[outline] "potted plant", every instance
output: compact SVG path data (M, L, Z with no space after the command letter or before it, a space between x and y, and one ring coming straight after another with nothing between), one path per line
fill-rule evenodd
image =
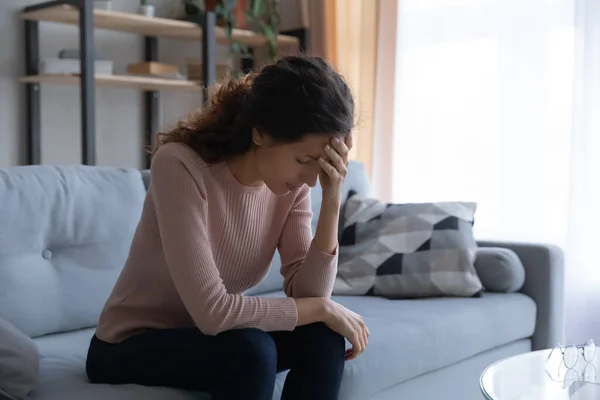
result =
M212 11L216 13L218 25L223 26L228 37L231 38L235 28L247 29L251 28L263 35L268 39L269 46L268 53L271 60L275 59L277 52L277 37L279 30L280 19L279 8L279 0L185 0L185 13L187 17L200 14L201 12ZM247 47L240 43L232 41L231 46L231 51L245 57L248 53Z
M248 22L255 27L253 28L268 39L268 55L271 60L275 60L277 53L277 38L281 21L279 12L280 0L251 0L251 5L245 14Z

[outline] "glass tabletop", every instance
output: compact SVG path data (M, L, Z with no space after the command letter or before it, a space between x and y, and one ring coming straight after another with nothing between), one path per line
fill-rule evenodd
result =
M600 378L597 373L600 369L600 353L596 347L596 356L589 362L585 361L583 356L579 355L576 364L570 368L565 367L563 355L560 351L542 350L518 355L496 362L485 369L481 375L480 384L482 392L487 399L492 400L585 400L600 399Z

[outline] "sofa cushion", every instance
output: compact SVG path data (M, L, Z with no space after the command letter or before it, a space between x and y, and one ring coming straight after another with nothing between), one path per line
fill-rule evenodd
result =
M452 364L493 348L521 339L530 337L534 332L536 313L535 303L528 297L520 293L508 294L487 293L480 298L435 298L416 300L391 300L373 297L337 297L335 300L363 316L371 332L367 351L354 362L350 362L345 371L346 383L344 393L360 392L365 394L364 398L373 393L423 374Z
M515 292L521 289L525 281L525 270L523 265L516 253L512 250L507 248L489 247L483 247L478 249L475 264L475 268L480 279L486 290L494 292Z
M38 367L39 363L38 354L38 350L34 342L9 322L0 317L0 398L17 399L25 399L35 387L38 375Z
M138 170L87 166L21 166L0 170L0 276L0 317L9 321L30 337L95 326L100 312L126 259L133 234L140 217L145 194L145 188Z
M530 337L534 331L536 315L536 306L532 299L520 293L501 294L497 293L484 293L478 298L432 298L413 300L395 300L370 296L333 296L333 300L362 315L371 333L367 350L356 359L346 363L340 398L366 399L375 393L431 371L448 366L490 349L521 339ZM282 291L267 296L283 296Z
M339 265L333 292L339 295L373 295L391 298L408 298L442 296L452 296L469 297L479 295L483 287L474 267L477 245L473 233L473 226L476 204L467 202L446 202L403 204L386 203L374 198L352 194L345 205L345 210L341 218L343 222L339 254Z
M38 384L32 395L32 400L103 400L107 399L126 400L209 400L210 396L205 393L188 391L164 387L153 387L130 384L119 385L93 384L89 382L85 370L85 361L90 340L94 332L94 328L39 337L34 340L40 351L40 367ZM286 373L280 373L277 378L273 399L278 399L282 390Z
M77 399L96 400L113 399L118 400L125 399L132 400L141 399L156 400L160 399L187 400L196 400L209 399L209 397L186 391L163 387L148 387L137 385L116 385L94 384L89 383L85 370L85 361L90 339L94 333L94 328L36 338L35 341L40 350L40 371L38 384L32 396L33 400L73 400Z

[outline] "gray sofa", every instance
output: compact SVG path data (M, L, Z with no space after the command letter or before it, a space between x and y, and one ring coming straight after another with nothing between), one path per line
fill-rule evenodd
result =
M86 353L99 313L126 258L129 244L142 208L148 177L147 172L131 169L78 166L21 166L0 170L0 317L9 321L34 340L41 356L38 383L32 397L39 400L102 399L186 400L210 398L205 394L159 387L93 385L88 383L84 369ZM346 366L340 400L385 399L480 399L479 376L487 365L507 356L553 346L559 341L562 333L562 253L554 247L535 244L515 244L486 242L479 245L486 247L506 247L514 250L525 266L525 284L518 293L484 293L481 298L436 298L416 300L392 300L376 297L355 296L334 297L341 303L364 316L371 332L368 350ZM279 260L276 254L268 277L247 295L282 296L282 281L278 272ZM362 165L352 161L344 189L368 194L369 183ZM311 192L315 224L320 206L320 190L318 186ZM285 376L285 372L278 377L275 398L279 397Z

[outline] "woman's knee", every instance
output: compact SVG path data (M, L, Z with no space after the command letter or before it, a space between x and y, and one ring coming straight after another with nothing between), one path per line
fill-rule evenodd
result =
M219 336L227 340L229 349L233 359L249 369L259 373L275 373L277 364L277 351L275 343L269 334L259 329L249 328L234 330L221 333Z
M88 350L86 358L86 374L90 383L111 383L112 379L112 374L114 374L114 368L110 368L104 359L107 358L105 346L94 336L91 341Z
M334 356L344 357L346 343L344 337L331 329L323 323L314 323L302 327L301 340L303 342L307 352L321 354L330 354Z

